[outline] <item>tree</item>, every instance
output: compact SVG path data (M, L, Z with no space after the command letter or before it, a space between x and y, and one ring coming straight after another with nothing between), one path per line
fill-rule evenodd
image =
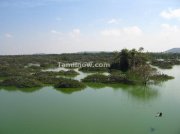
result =
M127 49L123 49L120 53L120 70L124 72L128 71L130 67L129 62L129 51Z
M146 85L147 83L153 75L157 73L157 71L149 65L147 64L145 65L139 66L134 70L132 70L134 71L130 73L133 73L135 76L136 74L136 76L142 83Z
M114 61L111 65L111 69L116 69L120 70L124 72L126 72L131 69L135 69L137 67L142 65L146 63L147 59L147 58L146 54L142 52L143 50L143 48L139 48L138 52L136 49L129 50L125 49L120 50L122 51L118 53L116 52L115 54L118 56L115 56Z
M144 50L143 46L142 48L141 46L138 51L141 52L145 51Z
M136 49L132 49L130 52L130 57L131 61L130 59L130 64L133 70L134 68L135 70L136 65L137 57L136 58L138 51L137 53Z

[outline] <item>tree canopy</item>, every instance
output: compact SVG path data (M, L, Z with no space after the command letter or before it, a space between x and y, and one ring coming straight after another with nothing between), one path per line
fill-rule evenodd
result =
M111 65L110 69L115 69L123 71L121 72L126 72L131 69L134 69L139 66L146 64L147 59L147 55L144 53L143 52L143 48L139 48L139 50L134 49L130 50L126 49L122 49L119 53L115 54L117 55L114 61Z

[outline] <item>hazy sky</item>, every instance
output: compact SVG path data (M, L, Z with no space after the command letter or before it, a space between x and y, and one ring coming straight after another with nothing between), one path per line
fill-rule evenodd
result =
M44 53L62 53L69 52L92 51L111 51L120 50L123 48L138 48L142 46L148 51L163 51L173 47L180 47L180 0L0 0L0 55L9 54L21 54Z

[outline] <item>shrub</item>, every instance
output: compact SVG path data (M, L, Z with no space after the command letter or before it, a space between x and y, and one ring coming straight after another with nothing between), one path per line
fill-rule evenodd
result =
M58 75L71 76L75 76L79 74L79 73L73 70L64 71L62 70L58 72Z
M118 83L129 84L133 84L133 81L129 80L126 76L124 73L124 75L122 74L120 75L112 75L108 76L108 81L106 82L111 83Z
M91 74L93 75L89 75L83 79L81 80L84 82L92 82L99 83L103 83L107 82L108 78L109 77L101 74Z
M82 88L86 86L82 83L76 80L68 79L64 78L60 78L62 79L59 79L58 83L53 86L56 88Z
M108 70L108 68L104 67L83 67L79 69L79 71L86 72L107 72Z
M43 85L38 81L35 80L31 78L25 77L13 77L6 79L0 83L1 86L14 86L20 88L28 88L39 87Z
M165 74L157 74L150 77L151 80L160 81L164 81L172 79L174 79L174 77L173 76L169 76Z
M111 75L107 76L100 74L92 74L94 75L90 75L86 77L83 79L81 80L84 82L88 82L99 83L103 83L107 84L105 83L112 84L121 83L126 84L130 84L134 83L125 76L127 75Z

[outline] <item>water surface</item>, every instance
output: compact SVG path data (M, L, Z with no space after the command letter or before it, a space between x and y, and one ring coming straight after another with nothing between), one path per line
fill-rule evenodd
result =
M171 70L162 70L166 73L175 77L176 78L157 86L144 87L136 86L114 85L115 86L94 85L90 85L83 90L68 92L54 89L53 87L46 87L39 89L30 89L26 93L23 89L7 88L0 88L0 134L152 134L180 134L180 90L179 86L180 78L180 66L176 66ZM162 112L163 116L160 118L155 117L157 112ZM75 78L80 79L81 75Z

